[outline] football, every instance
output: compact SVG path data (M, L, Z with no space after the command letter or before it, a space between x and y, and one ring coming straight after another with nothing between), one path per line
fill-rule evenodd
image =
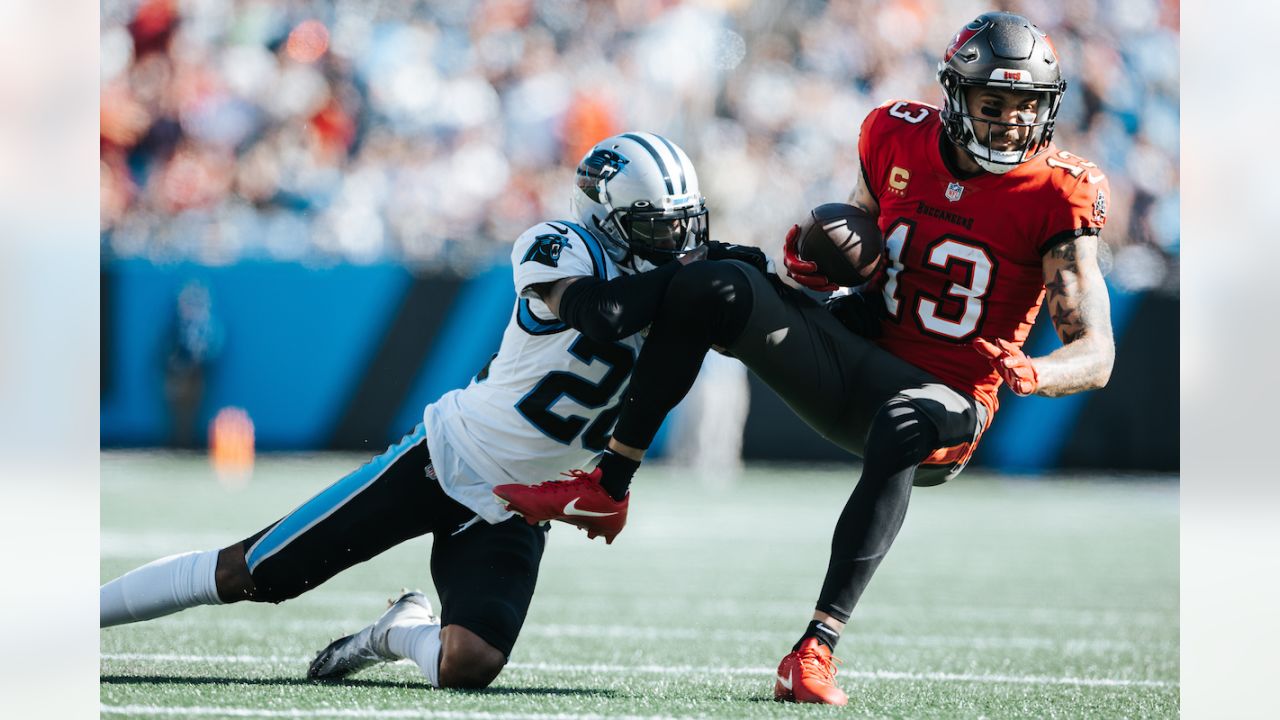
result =
M812 209L800 226L797 249L801 258L816 263L820 273L828 277L832 283L845 287L857 286L871 278L879 268L883 256L884 244L881 232L874 218L859 208L843 203L827 203Z

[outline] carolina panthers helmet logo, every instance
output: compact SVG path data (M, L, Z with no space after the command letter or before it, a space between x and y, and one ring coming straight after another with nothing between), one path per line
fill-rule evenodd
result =
M601 180L606 180L618 172L629 163L629 159L614 151L602 148L596 150L579 164L577 171L577 186L594 202L600 202L599 185Z
M567 238L557 234L543 234L537 236L523 258L521 262L537 262L552 267L557 267L562 249L571 246Z

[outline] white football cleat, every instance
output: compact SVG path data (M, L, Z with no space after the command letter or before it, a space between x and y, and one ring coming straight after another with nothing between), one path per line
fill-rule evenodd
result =
M334 681L343 679L374 665L401 659L390 653L387 641L389 630L400 625L434 624L439 622L427 597L419 591L405 592L399 599L389 602L389 608L372 624L353 634L334 641L318 653L308 669L307 677L312 680Z

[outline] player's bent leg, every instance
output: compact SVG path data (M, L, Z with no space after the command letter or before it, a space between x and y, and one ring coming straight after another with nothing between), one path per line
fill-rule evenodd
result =
M735 261L698 261L681 268L668 285L661 308L637 359L630 384L613 437L629 447L647 450L666 416L688 393L696 379L707 351L713 346L726 347L741 333L749 318L753 301L753 283L765 283L764 276L749 265Z
M829 565L816 609L829 614L842 622L846 622L871 577L891 546L904 521L916 468L939 444L939 432L933 421L906 396L897 395L882 406L873 418L866 443L863 472L837 522L833 535Z
M500 673L507 661L507 655L464 626L455 623L441 629L442 647L439 663L439 687L477 689L487 687Z
M496 525L481 522L453 534L438 533L432 546L431 570L441 601L441 621L444 627L439 679L441 687L485 687L496 678L510 655L523 625L536 584L539 566L546 542L547 526L531 526L519 518L512 518Z
M930 419L908 398L898 394L883 405L871 420L863 472L835 527L828 570L817 606L816 618L835 620L831 623L816 619L779 666L775 686L775 699L838 705L847 704L847 695L837 686L833 652L843 626L874 571L888 551L902 525L910 495L915 468L938 445L938 431Z
M881 404L892 392L878 397L876 389L865 386L869 373L862 372L870 357L883 351L871 342L850 332L830 312L804 292L786 286L778 278L749 273L744 275L751 286L751 304L740 332L726 347L738 358L811 427L845 449L860 455L868 417L862 418L861 427L850 427L851 422L858 422L856 408Z
M105 627L157 618L195 606L241 601L282 602L315 587L335 574L402 541L428 532L439 523L466 521L465 508L448 501L436 482L426 477L425 470L430 461L421 424L402 441L326 489L276 523L244 541L222 549L174 555L151 562L103 585L100 590L100 627Z
M372 460L325 489L274 524L242 542L245 566L251 577L249 583L239 574L235 556L230 557L229 593L248 590L251 601L281 603L317 587L345 569L365 561L402 542L439 528L456 526L470 517L467 510L448 498L426 471L430 462L424 426L420 424L409 435Z
M781 397L807 424L836 444L862 458L872 419L883 405L899 393L905 393L939 426L943 447L974 445L985 418L985 408L950 388L930 374L885 351L870 340L854 334L813 298L774 279L757 273L745 275L752 287L750 312L741 332L727 348Z

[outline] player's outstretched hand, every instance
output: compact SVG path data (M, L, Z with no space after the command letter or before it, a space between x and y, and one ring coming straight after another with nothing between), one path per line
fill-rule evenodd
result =
M827 292L837 290L839 286L831 282L826 276L819 273L816 263L802 259L799 255L797 244L800 229L798 225L793 225L786 237L784 244L784 263L788 276L801 285L813 290Z
M1038 373L1032 360L1018 347L1004 339L997 339L998 346L982 338L978 338L973 344L975 350L989 360L992 366L1014 393L1020 396L1032 395L1038 389Z
M768 258L762 250L755 247L711 241L707 241L704 245L707 249L707 260L737 260L748 264L756 268L763 274L769 274L769 263Z

